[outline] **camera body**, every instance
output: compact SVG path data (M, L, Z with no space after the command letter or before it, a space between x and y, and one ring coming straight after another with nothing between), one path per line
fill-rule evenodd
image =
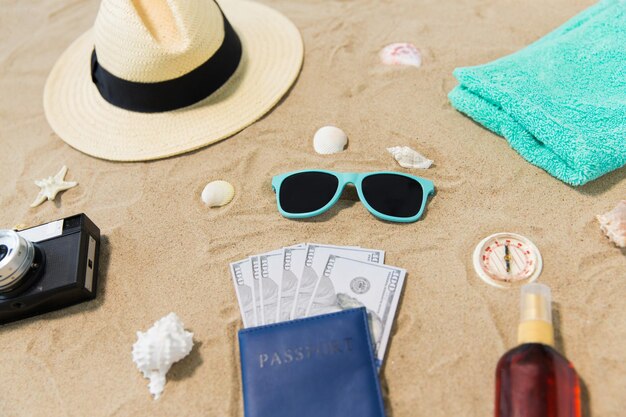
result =
M95 298L97 293L100 238L100 230L85 214L80 214L16 232L8 230L0 231L0 325L62 308Z

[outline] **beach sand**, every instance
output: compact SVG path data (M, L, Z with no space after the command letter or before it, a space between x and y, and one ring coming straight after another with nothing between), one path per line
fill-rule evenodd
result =
M35 225L84 211L103 231L99 296L97 300L0 327L0 416L243 416L237 336L242 324L227 264L249 255L304 241L378 248L387 251L386 262L409 270L381 379L389 417L483 417L493 414L494 370L500 356L516 344L519 291L499 290L484 284L473 271L470 256L475 244L491 232L510 231L528 236L541 250L545 266L539 281L552 287L557 321L557 346L575 365L584 382L585 417L621 416L626 408L626 251L615 248L601 232L594 215L606 212L626 196L626 169L618 170L584 186L573 189L522 159L506 142L451 108L446 96L456 83L451 73L454 67L484 63L525 47L593 3L589 0L520 1L350 0L262 0L290 17L303 34L306 52L302 73L291 91L272 112L234 137L190 154L147 163L115 163L94 159L69 147L52 132L43 113L42 94L46 76L62 51L94 22L98 1L42 0L3 0L0 7L0 226ZM421 221L411 224L391 224L376 220L354 199L343 199L326 214L307 221L290 221L279 216L269 179L275 174L303 168L322 168L342 171L403 170L384 148L408 144L436 162L431 169L414 173L433 180L438 190ZM172 367L163 397L155 402L130 357L137 330L145 330L170 311L177 312L197 341L191 355ZM424 52L420 69L381 66L376 53L387 43L410 41ZM32 181L55 174L65 163L69 168L67 178L81 184L37 208L28 208L39 190ZM312 151L312 136L319 127L330 124L343 128L351 140L342 154L323 156ZM233 182L237 195L230 205L215 210L204 207L199 196L204 185L215 178Z

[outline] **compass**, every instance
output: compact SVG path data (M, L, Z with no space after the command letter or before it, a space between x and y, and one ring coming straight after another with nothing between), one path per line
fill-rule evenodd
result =
M540 274L542 269L542 260L540 252L530 240L523 236L513 233L504 232L491 235L482 240L476 247L473 254L473 264L477 273L482 280L495 287L504 288L534 282Z

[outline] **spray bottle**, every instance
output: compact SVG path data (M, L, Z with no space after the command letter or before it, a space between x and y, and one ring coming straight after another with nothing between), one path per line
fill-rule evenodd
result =
M581 412L579 378L573 366L567 359L554 349L554 333L551 310L551 294L548 286L541 284L528 284L521 288L521 318L518 330L518 346L504 354L497 365L496 378L495 417L581 417Z

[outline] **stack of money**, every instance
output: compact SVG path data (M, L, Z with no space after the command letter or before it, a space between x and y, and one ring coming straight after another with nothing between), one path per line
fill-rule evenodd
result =
M370 329L378 363L382 364L406 273L404 269L384 264L384 251L380 250L309 243L292 246L252 256L229 264L243 321L244 327L258 326L334 312L364 306L368 312Z

